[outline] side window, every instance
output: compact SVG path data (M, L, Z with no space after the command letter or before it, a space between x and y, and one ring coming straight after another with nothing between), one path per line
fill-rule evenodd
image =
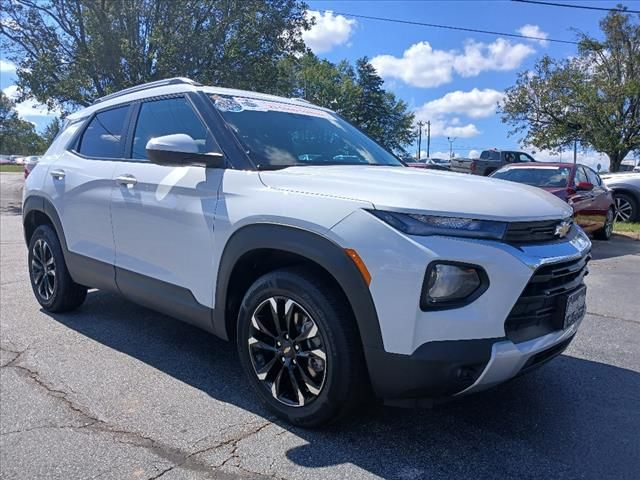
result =
M520 153L519 156L519 162L531 162L533 161L532 157L531 157L525 153Z
M583 167L579 166L576 169L575 179L574 183L577 184L581 182L587 182L589 181L583 169Z
M595 186L599 186L601 185L601 181L599 177L592 169L585 167L585 170L587 175L588 181L594 185Z
M141 104L136 124L132 146L131 159L146 159L146 145L150 139L166 135L183 133L188 135L195 140L198 145L200 154L212 151L214 142L203 123L184 97L145 102Z
M505 155L505 162L508 163L512 163L516 161L516 158L514 153L510 152L506 152Z
M125 123L129 107L128 105L97 113L90 122L83 134L78 147L78 152L83 155L90 157L115 158L122 158L122 148L126 130Z

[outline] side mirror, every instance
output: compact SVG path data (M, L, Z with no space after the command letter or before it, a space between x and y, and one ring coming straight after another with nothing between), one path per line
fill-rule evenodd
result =
M197 142L187 134L173 134L157 137L149 140L146 146L146 155L152 163L165 166L200 166L212 168L225 168L225 162L223 154L215 152L205 153L200 153Z
M579 182L578 184L577 182L576 189L578 191L589 191L593 190L594 186L592 183L588 182Z

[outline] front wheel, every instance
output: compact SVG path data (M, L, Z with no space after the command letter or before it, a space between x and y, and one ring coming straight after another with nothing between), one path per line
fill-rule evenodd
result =
M366 372L357 327L342 293L333 285L301 269L276 270L258 279L247 292L240 309L237 342L242 367L259 396L275 414L293 424L308 427L317 426L335 420L353 409L366 391Z
M615 215L613 209L608 209L606 216L605 221L602 228L594 232L594 238L607 241L610 240L613 230L614 221Z

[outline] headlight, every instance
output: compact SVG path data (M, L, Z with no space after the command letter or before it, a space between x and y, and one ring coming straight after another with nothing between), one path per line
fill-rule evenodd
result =
M467 264L437 261L430 264L426 273L420 303L422 310L450 308L456 308L470 303L481 295L488 287L489 283L487 275L481 267Z
M508 225L503 222L470 219L466 218L436 216L415 214L400 213L380 210L367 210L372 214L379 218L391 226L404 233L411 235L425 236L434 235L442 235L473 238L502 240Z

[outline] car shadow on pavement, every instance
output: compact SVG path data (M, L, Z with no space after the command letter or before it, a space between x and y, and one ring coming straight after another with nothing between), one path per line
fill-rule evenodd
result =
M428 409L405 409L377 406L368 407L351 419L321 430L305 430L276 422L308 443L288 450L285 455L294 463L311 469L349 463L380 477L394 479L449 478L632 478L640 469L640 414L629 415L638 404L640 374L626 369L563 355L536 371L489 391L463 398ZM235 346L195 328L126 301L111 293L92 291L78 312L63 315L49 314L58 322L104 345L124 353L204 392L218 400L230 403L269 419L273 418L254 395L239 366Z

